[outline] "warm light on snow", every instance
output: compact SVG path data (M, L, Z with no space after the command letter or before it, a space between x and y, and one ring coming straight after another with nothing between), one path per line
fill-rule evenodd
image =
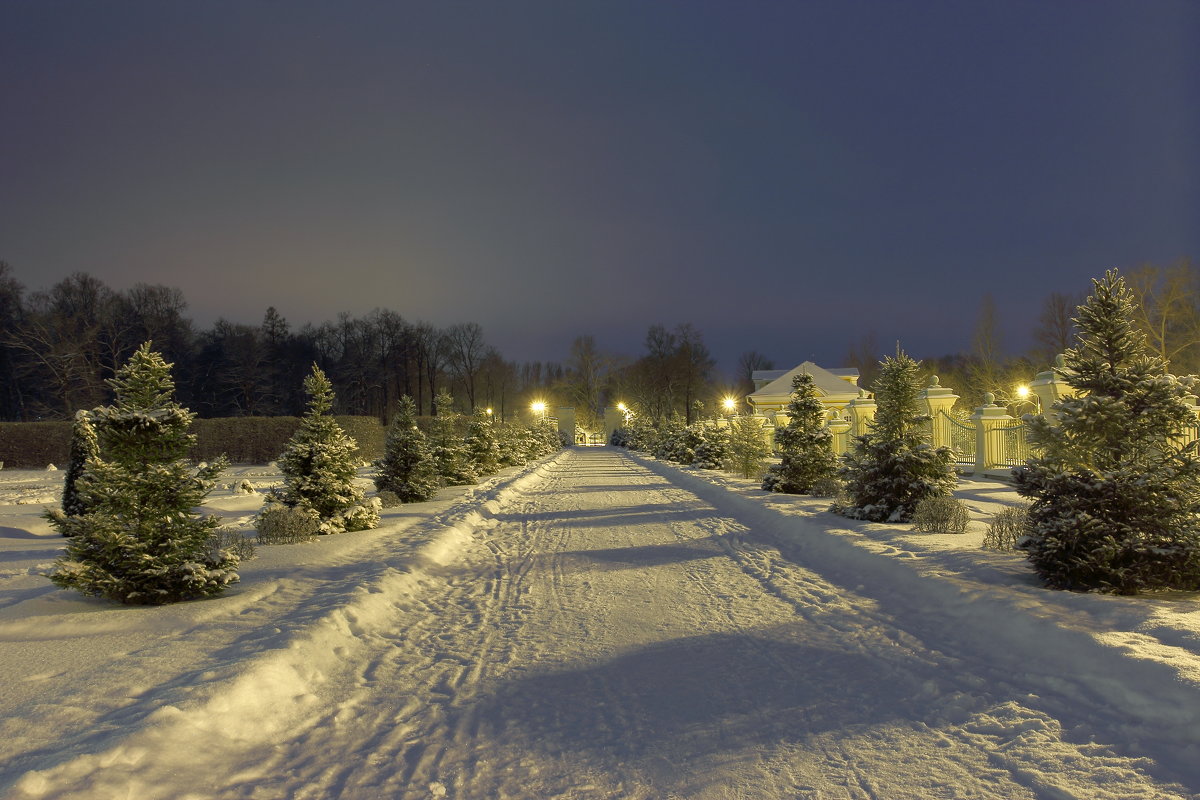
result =
M985 520L1017 499L1010 486L966 479L957 493L973 510L971 528L962 535L918 534L908 527L856 522L825 513L826 499L763 493L752 482L713 472L676 468L611 448L571 449L529 468L509 470L476 487L444 489L434 501L385 509L379 529L326 536L311 544L263 547L239 569L243 581L223 597L162 607L128 608L84 598L40 578L63 545L39 514L58 495L63 473L0 470L0 790L0 796L19 798L383 797L758 798L1191 798L1199 791L1200 616L1190 593L1132 598L1050 592L1036 586L1020 554L980 551ZM206 507L243 532L279 473L262 466L229 470ZM238 492L246 480L260 493Z

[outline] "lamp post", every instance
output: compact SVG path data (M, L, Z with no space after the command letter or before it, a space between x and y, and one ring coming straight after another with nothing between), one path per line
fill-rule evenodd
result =
M1040 401L1036 394L1032 393L1029 386L1025 385L1019 385L1016 389L1016 394L1018 398L1013 404L1014 410L1018 409L1025 404L1030 404L1033 408L1033 413L1037 414L1041 414Z
M531 409L534 414L538 415L539 421L544 421L545 419L546 406L544 402L540 401L536 401L531 404Z
M737 401L731 397L725 397L722 402L722 406L727 416L728 415L735 415L737 408Z

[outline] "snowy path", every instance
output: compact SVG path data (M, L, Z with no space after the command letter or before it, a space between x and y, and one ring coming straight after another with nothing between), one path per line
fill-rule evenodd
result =
M305 615L289 604L290 645L257 657L253 667L223 681L194 706L164 705L104 752L77 756L18 781L14 797L359 798L873 798L1035 798L1039 800L1194 797L1200 781L1185 765L1140 758L1122 713L1095 701L1093 688L1039 667L1027 673L1013 667L1029 656L971 626L979 620L930 617L925 596L906 601L903 587L883 601L839 569L807 564L803 548L780 553L770 514L751 515L719 491L704 492L609 448L570 450L468 512L419 552L396 552L395 536L358 551L363 571L325 589L336 603ZM1114 689L1137 696L1137 672L1113 677Z

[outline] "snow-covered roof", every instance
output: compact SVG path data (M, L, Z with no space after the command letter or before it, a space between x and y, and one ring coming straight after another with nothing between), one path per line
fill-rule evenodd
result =
M827 396L843 396L850 398L857 396L858 392L857 386L848 381L845 377L857 377L857 370L849 369L829 370L821 367L810 361L806 361L790 370L785 371L776 378L749 395L750 402L757 404L779 402L779 398L787 398L791 396L793 377L799 374L806 373L812 376L814 385L820 394Z

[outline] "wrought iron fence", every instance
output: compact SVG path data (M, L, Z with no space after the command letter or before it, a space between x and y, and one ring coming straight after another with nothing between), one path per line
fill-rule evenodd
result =
M931 424L941 424L949 434L948 439L955 456L955 463L962 466L974 466L976 459L976 429L974 425L967 425L953 418L944 411L940 411Z
M1012 467L1023 465L1029 457L1029 448L1027 440L1027 426L1023 423L996 429L997 433L1002 436L1000 452L997 461L1002 465Z

